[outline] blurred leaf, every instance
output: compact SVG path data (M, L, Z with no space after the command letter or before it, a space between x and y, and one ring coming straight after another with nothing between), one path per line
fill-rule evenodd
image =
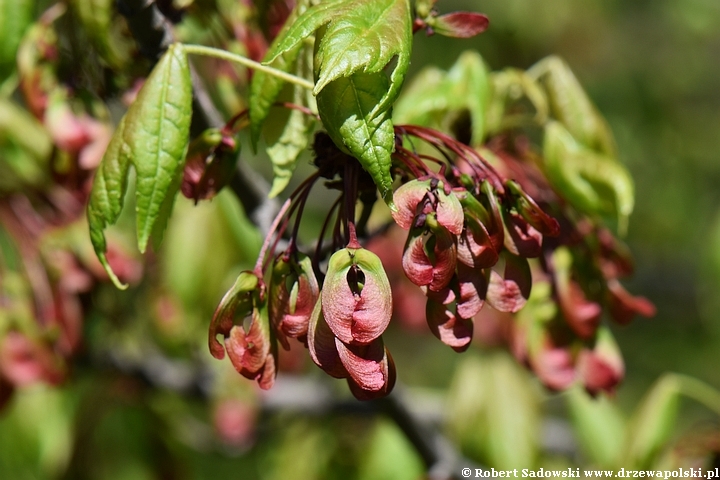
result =
M128 162L132 162L136 172L136 211L138 246L141 252L145 251L149 239L152 234L155 244L159 242L181 180L182 169L188 144L191 112L192 90L188 63L182 45L174 44L168 49L154 69L116 131L101 164L100 179L93 186L88 212L92 240L96 253L116 285L120 286L105 258L106 247L103 230L116 222L120 212L127 184Z
M429 22L434 32L445 36L457 38L470 38L485 31L489 25L489 21L486 15L473 12L454 12L436 17L430 17L433 21Z
M445 126L441 126L442 120L451 113L458 114L464 110L469 111L471 124L471 146L480 146L484 138L486 125L485 118L491 95L491 88L488 71L482 58L477 52L467 51L462 53L456 62L447 73L432 66L424 68L408 86L393 108L396 123L421 125L447 129Z
M613 468L619 465L619 461L623 451L623 440L625 433L625 420L617 406L606 396L601 394L593 399L581 386L576 386L568 391L567 399L570 415L575 432L591 464L603 468Z
M32 388L16 391L16 396L6 412L0 418L0 470L5 478L21 479L26 478L59 478L65 470L71 458L73 442L72 437L73 421L71 404L66 393L60 390L42 386L37 386Z
M542 60L528 71L531 76L539 76L545 85L552 115L563 124L572 135L576 139L586 147L612 157L616 157L616 147L609 128L604 119L597 110L566 62L558 57L552 56Z
M506 129L522 126L528 123L542 125L546 122L548 114L548 101L546 95L537 83L524 71L513 68L507 68L501 71L490 74L490 81L492 94L486 114L487 134L494 134ZM526 100L535 111L528 111L528 105L522 104Z
M195 206L181 198L177 203L177 214L173 216L169 223L164 247L161 252L163 284L180 299L191 318L210 316L219 300L230 282L230 278L236 276L239 268L250 268L262 242L256 228L246 217L235 196L230 191L223 191L211 202L202 202ZM198 319L197 325L206 323Z
M34 0L0 0L0 84L16 70L16 58L21 40L26 30L32 22L35 5Z
M377 420L366 444L366 452L359 465L358 480L414 480L422 477L425 469L421 459L408 440L396 425L384 419Z
M384 73L356 73L346 77L341 77L327 85L317 96L318 110L323 123L333 141L340 148L347 151L359 160L364 169L370 174L386 203L392 204L392 178L390 172L391 154L394 149L394 131L389 111L382 111L373 117L370 112L376 108L387 91L388 81Z
M527 375L507 353L499 353L487 356L466 356L457 370L450 388L447 408L449 427L454 437L459 440L463 450L473 458L500 469L529 468L535 465L538 452L539 413L537 396Z
M667 373L656 382L637 408L627 431L626 440L624 448L625 453L623 464L637 468L646 468L651 466L653 461L665 445L672 433L679 407L680 393L680 383L677 376Z
M581 212L592 215L616 216L620 233L625 231L628 218L634 207L634 186L632 178L626 168L615 159L595 152L579 144L567 130L558 122L551 121L546 125L543 143L544 171L555 190Z
M88 37L103 59L112 67L116 69L121 68L128 59L128 53L119 42L119 38L115 33L117 23L113 21L114 0L71 0L72 6L76 12Z

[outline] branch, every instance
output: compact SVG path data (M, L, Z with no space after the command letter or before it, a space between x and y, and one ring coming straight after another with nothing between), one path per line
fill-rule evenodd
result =
M137 43L141 54L155 63L174 40L172 25L162 14L153 0L117 0L118 11L125 17L131 32ZM266 180L242 161L238 161L237 166L229 185L243 206L246 214L265 236L279 207L278 202L267 197L271 187ZM191 128L195 135L210 127L222 127L225 123L221 115L213 103L201 78L191 64L191 72L193 83L193 119Z

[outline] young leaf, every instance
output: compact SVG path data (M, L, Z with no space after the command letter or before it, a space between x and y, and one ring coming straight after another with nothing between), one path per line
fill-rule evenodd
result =
M137 225L138 245L141 252L145 251L154 224L162 215L161 207L171 188L182 171L186 150L188 146L192 96L192 89L188 61L181 44L173 44L167 51L156 66L138 95L137 100L127 112L123 136L131 151L131 160L137 172Z
M364 169L370 174L387 204L392 204L392 177L390 172L391 154L394 148L394 132L389 110L382 111L374 117L371 113L377 106L387 91L388 82L384 72L378 73L356 73L347 77L342 77L328 84L318 95L317 100L320 117L330 136L339 148L348 152L359 160Z
M372 115L387 109L399 92L409 63L412 31L409 0L329 0L310 8L282 34L267 56L266 64L271 64L278 57L294 48L321 27L328 24L316 54L317 79L314 92L317 96L327 86L334 81L360 71L367 73L382 72L393 57L397 56L397 64L391 74L390 86L373 110Z
M564 125L574 138L587 147L591 149L610 156L616 156L616 148L609 128L603 117L599 113L566 62L558 57L553 56L544 59L528 71L531 76L533 72L544 71L541 75L545 85L552 115Z
M179 187L186 150L188 146L192 92L188 62L181 44L171 46L158 63L118 127L104 156L96 178L88 208L91 240L100 260L117 286L121 285L112 272L105 258L106 247L103 230L116 222L122 208L127 182L128 167L132 163L137 173L136 192L137 232L139 249L143 253L151 236L158 240L171 209L173 198Z
M680 396L680 383L677 376L670 374L666 374L654 384L651 390L647 393L642 402L637 408L633 419L627 431L627 442L625 446L626 459L623 463L631 468L645 468L651 465L654 458L660 451L672 432L679 406Z
M618 221L618 228L622 233L634 205L634 188L632 179L625 167L613 158L595 152L579 144L573 136L560 123L552 121L546 125L543 143L544 169L553 187L576 208L584 213L602 215L615 215Z
M107 261L106 254L107 248L104 231L109 226L114 224L118 219L122 208L127 187L127 179L130 162L130 147L124 140L125 118L123 118L117 128L110 142L100 165L96 172L87 211L91 242L98 258L116 287L123 289L128 288L115 275Z
M281 92L286 81L261 71L254 71L250 87L249 104L249 111L251 138L254 151L259 139L263 124L269 113L271 107ZM289 29L297 23L298 15L304 13L307 8L306 1L300 1L293 12L288 18L283 28L276 38L265 56L264 63L276 69L290 73L302 49L302 44L299 42L279 55L273 53L286 36Z
M345 77L359 71L369 73L382 72L387 64L397 55L397 63L390 77L390 87L372 113L373 114L388 108L399 92L409 65L412 37L410 6L408 0L365 0L348 2L353 7L329 23L317 49L315 62L317 74L316 85L314 91L316 95L331 82L341 77Z
M313 118L298 110L292 109L283 131L277 141L267 148L267 152L273 165L273 172L274 176L271 190L269 194L271 198L276 196L285 189L289 182L297 164L297 160L302 152L308 145L308 133L312 130L314 122ZM296 102L300 92L296 86Z
M579 385L569 390L567 400L571 419L576 434L589 460L594 464L602 468L611 468L617 465L623 450L622 440L625 433L625 421L618 407L604 395L593 398Z
M16 58L21 39L31 22L35 4L34 0L0 0L0 84L16 69Z
M443 128L442 122L452 113L469 112L471 123L471 146L478 146L482 144L486 128L486 111L490 102L491 88L488 71L481 56L474 51L466 51L458 59L451 69L446 73L434 67L429 67L420 72L408 86L394 106L394 118L397 123L406 123Z

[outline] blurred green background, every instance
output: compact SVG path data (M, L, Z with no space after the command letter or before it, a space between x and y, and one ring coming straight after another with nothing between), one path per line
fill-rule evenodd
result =
M90 299L93 309L84 326L87 349L72 367L71 380L60 388L34 387L18 392L0 417L0 479L41 479L250 478L420 478L423 462L394 422L380 414L344 404L339 408L265 406L254 385L239 378L228 365L208 361L204 332L214 307L236 274L253 263L253 255L238 253L238 247L256 251L259 245L232 195L221 195L216 201L193 210L189 201L180 201L158 259L139 287L121 293L106 285ZM629 290L655 302L658 316L613 329L626 361L626 376L614 399L628 417L652 384L665 372L679 372L720 388L720 246L720 3L716 0L544 0L464 1L441 0L436 7L443 13L458 9L485 12L491 21L488 32L467 41L416 33L409 80L426 64L448 69L464 49L477 49L494 71L511 65L525 69L551 53L565 58L613 129L621 157L636 181L636 205L626 239L636 260L636 273L626 284ZM432 337L392 327L387 336L412 412L449 436L464 455L492 466L586 466L592 456L577 447L563 394L550 394L504 356L475 350L458 355ZM668 428L671 442L712 425L717 439L717 417L696 403L683 404L679 423ZM215 380L186 390L182 378L160 379L136 366L159 352L182 364L178 374ZM310 378L327 385L337 396L347 395L344 383L329 380L313 367L302 349L285 357L288 371L308 369ZM210 373L193 371L194 360L209 364ZM478 427L469 441L462 420ZM498 395L484 394L483 384Z

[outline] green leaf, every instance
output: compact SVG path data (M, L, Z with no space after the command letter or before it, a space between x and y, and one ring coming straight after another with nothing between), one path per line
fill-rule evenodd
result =
M593 464L603 468L613 468L619 464L619 460L623 450L623 438L625 434L625 420L617 406L604 395L593 398L579 385L569 390L567 398L570 415L576 434L588 458Z
M543 145L544 167L547 176L554 188L576 208L585 213L593 215L613 215L617 217L619 231L624 233L628 218L634 208L634 187L632 179L626 168L613 158L600 154L581 145L573 137L560 123L552 121L546 125Z
M375 107L373 115L388 108L399 92L409 64L412 39L410 7L408 0L330 0L310 8L287 29L268 54L266 64L270 64L280 55L291 50L321 27L327 25L325 32L318 46L316 54L316 83L314 92L317 96L327 86L334 81L360 71L367 73L382 72L392 59L397 56L397 63L390 77L391 82L382 99Z
M263 124L269 113L271 107L276 101L286 82L279 78L261 71L254 71L250 87L249 104L249 112L252 147L256 150ZM297 17L307 10L306 2L299 2L287 20L283 28L276 38L265 56L264 63L278 70L290 73L302 49L302 44L299 42L287 50L278 55L271 56L286 35L291 26L297 23Z
M394 118L397 123L419 124L426 126L435 126L448 131L447 125L440 125L453 113L457 114L465 111L469 112L471 123L471 146L480 146L485 135L486 125L485 117L491 96L491 86L488 71L480 55L472 51L466 51L458 59L451 69L446 73L434 67L424 69L405 90L394 106Z
M289 182L297 164L298 158L308 145L308 134L311 130L314 122L311 117L300 111L296 110L292 110L282 133L277 141L267 148L267 152L273 165L273 170L274 176L271 190L269 194L270 198L275 197L285 189Z
M156 66L139 93L136 101L127 112L123 137L130 149L132 162L137 174L137 232L139 250L144 253L155 222L164 219L169 212L162 206L181 174L188 145L192 103L192 87L188 62L181 44L173 44L167 51Z
M136 101L126 113L112 138L98 171L91 195L88 211L91 239L97 255L116 286L123 287L111 270L105 257L106 245L103 230L117 221L122 208L127 185L127 177L130 164L136 169L136 205L138 246L143 253L151 236L158 243L170 212L181 178L185 155L188 146L191 111L192 89L187 59L181 45L175 44L169 48L155 68L139 93Z
M124 50L119 42L116 25L112 17L115 0L71 0L71 4L79 19L89 39L102 58L113 68L120 68L126 61L128 57L128 52Z
M626 458L623 464L633 468L643 468L651 466L653 460L665 445L671 434L678 412L680 396L680 382L677 376L671 374L667 374L656 382L637 408L628 430L628 435L625 447Z
M529 70L530 75L539 74L546 89L552 115L564 125L574 138L587 147L610 156L616 156L616 147L610 130L605 120L600 114L565 61L558 57L552 56L541 61Z
M30 114L10 100L0 98L0 146L5 146L6 142L15 145L23 154L18 162L14 162L10 156L0 156L0 163L7 165L19 178L26 182L34 184L44 177L44 172L52 147L51 140L43 126Z
M317 76L314 92L316 95L332 81L359 71L367 73L382 72L387 64L397 55L397 63L390 77L390 88L373 113L386 109L397 96L402 85L409 64L412 39L410 7L408 0L364 0L349 2L353 7L329 23L317 49L315 61Z
M0 0L0 84L16 69L16 57L22 37L32 21L35 4L34 0Z
M492 94L487 108L486 119L486 133L490 134L528 124L544 125L547 120L548 112L548 101L544 91L531 76L521 70L513 68L507 68L489 75ZM522 101L526 99L532 105L534 112L528 110ZM518 109L522 113L513 113Z
M394 208L392 197L391 154L394 148L394 131L389 111L382 111L376 116L371 115L387 91L388 81L383 72L377 73L356 73L348 77L342 77L328 84L317 96L318 110L322 121L328 133L338 147L348 152L359 160L364 169L370 174L385 201Z
M505 352L480 357L476 354L468 355L461 361L451 384L446 409L451 434L458 440L463 451L472 459L493 465L498 469L533 468L539 449L538 432L540 420L538 396L526 372Z
M114 224L119 218L127 188L127 179L130 162L130 146L124 141L125 117L123 117L111 140L95 175L87 211L91 241L100 262L117 288L124 289L128 286L122 283L113 272L106 258L107 246L104 231L107 227Z
M273 166L274 177L272 187L269 194L270 198L275 197L286 188L296 167L300 155L308 146L309 136L315 124L314 118L296 109L291 109L282 132L278 138L268 146L267 151ZM297 105L304 105L313 104L312 108L317 108L311 95L299 86L293 86L293 103ZM307 70L312 70L312 61L311 52L307 51L297 63L296 74L301 75ZM307 101L309 96L313 102Z

